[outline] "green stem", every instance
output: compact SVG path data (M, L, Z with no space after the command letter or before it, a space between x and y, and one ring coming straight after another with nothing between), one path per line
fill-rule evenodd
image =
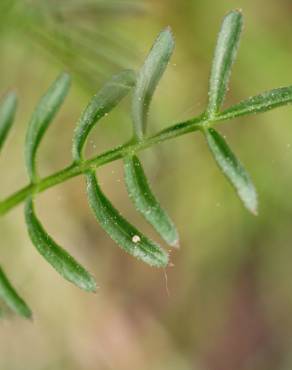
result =
M138 152L154 145L185 134L194 131L201 130L208 122L206 116L201 115L190 120L175 124L164 130L139 142L131 142L117 147L88 160L78 163L74 163L64 169L40 180L35 184L30 184L26 186L0 202L0 216L4 215L23 201L28 197L46 190L47 189L64 182L72 178L84 173L90 169L96 169L101 166L124 157L129 154L134 154Z

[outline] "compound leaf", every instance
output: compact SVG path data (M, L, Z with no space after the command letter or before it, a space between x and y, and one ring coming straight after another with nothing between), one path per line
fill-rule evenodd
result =
M207 129L204 131L207 142L212 153L219 167L230 182L236 190L240 199L248 210L254 214L257 214L257 193L248 173L246 171L243 166L233 153L224 139L218 132L213 129Z
M33 202L31 198L28 198L25 207L25 217L29 235L32 242L40 254L67 280L74 284L78 287L86 291L96 291L96 283L94 279L71 255L58 245L55 242L47 233L35 215Z
M62 104L68 92L70 85L70 76L63 72L50 87L43 97L41 99L32 115L28 128L25 145L25 154L26 164L30 179L32 182L36 182L37 176L35 166L35 159L37 150L41 140L48 127Z
M127 221L121 215L114 207L100 189L94 172L88 172L86 175L88 200L91 208L97 220L101 226L118 245L124 250L133 256L152 266L159 267L166 267L168 263L168 255L160 246L149 239L145 236Z
M0 150L1 150L8 134L11 127L13 123L17 106L17 99L16 94L12 92L8 94L4 97L0 103Z
M30 309L24 301L18 294L8 279L2 268L0 266L0 297L6 304L9 308L19 315L24 317L27 318L31 318L32 314L31 310Z
M238 11L231 11L224 19L218 37L214 55L209 83L209 99L207 111L210 117L214 116L220 109L224 101L230 77L232 66L235 60L240 38L243 23L242 18L242 14Z
M125 179L128 192L136 208L155 229L168 244L174 247L178 247L179 243L179 239L177 231L171 219L161 206L151 190L141 163L137 156L129 156L124 159L124 164Z
M93 97L81 116L78 122L74 133L73 144L73 157L75 161L80 161L82 157L82 150L89 134L92 129L98 121L100 119L114 108L128 93L135 84L136 77L134 72L131 70L125 70L118 74L113 76L110 81L106 83L100 91Z
M141 140L146 129L146 124L149 107L154 91L166 68L173 51L175 43L169 27L160 33L144 63L138 74L136 86L134 92L132 104L132 115L134 126L134 131L137 138Z

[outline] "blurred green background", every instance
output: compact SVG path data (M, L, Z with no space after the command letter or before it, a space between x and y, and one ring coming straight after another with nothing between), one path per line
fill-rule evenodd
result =
M292 368L292 206L291 194L292 174L292 113L289 107L261 115L242 118L219 127L251 174L259 192L260 210L258 218L251 216L244 210L230 186L219 172L200 134L190 134L145 151L141 156L155 192L176 223L181 236L181 250L172 254L173 266L164 271L149 268L122 252L97 225L87 205L83 178L73 179L40 195L37 202L38 213L50 234L95 274L100 289L96 295L86 294L63 280L38 254L28 239L21 205L2 218L0 224L1 246L1 264L16 287L35 312L33 324L5 314L0 324L0 369L7 370L236 370L288 370ZM0 185L3 198L27 183L23 162L23 143L28 120L37 100L61 70L68 70L73 76L73 88L61 112L47 134L41 147L39 165L42 175L47 175L69 164L72 133L78 116L90 98L111 74L123 68L139 68L159 31L170 24L176 39L175 55L157 91L151 108L149 131L153 132L202 112L206 102L209 69L218 30L223 16L231 9L242 8L245 18L245 27L226 105L268 89L292 84L291 64L292 56L292 2L287 0L232 1L228 0L138 0L134 1L62 0L0 0L0 77L1 95L11 88L17 91L20 101L16 124L0 159L1 176ZM89 141L88 156L93 155L127 140L131 133L128 98L96 128ZM120 161L101 168L98 172L104 190L125 216L152 237L158 239L153 231L134 210L125 191L122 165Z

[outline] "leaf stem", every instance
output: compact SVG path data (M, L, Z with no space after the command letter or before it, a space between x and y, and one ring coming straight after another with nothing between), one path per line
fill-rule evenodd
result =
M106 164L122 158L129 154L133 154L146 149L154 145L185 134L194 131L201 129L206 120L202 115L189 120L175 124L168 128L163 130L156 134L138 142L130 142L107 151L93 158L78 163L74 163L58 172L41 179L36 184L29 184L6 198L0 202L0 216L3 216L30 196L40 193L50 188L82 174L91 169L96 169Z

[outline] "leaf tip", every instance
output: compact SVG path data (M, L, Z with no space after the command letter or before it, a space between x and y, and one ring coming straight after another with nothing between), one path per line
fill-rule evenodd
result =
M15 112L18 100L16 90L9 90L1 99L1 104L5 105L8 110L8 106L11 113L12 114L16 113Z
M7 95L6 93L6 97L11 99L12 100L17 100L17 94L16 90L13 89L13 90L8 91Z
M251 188L251 193L247 196L241 197L242 200L245 206L250 213L255 216L258 216L258 202L257 193L254 187L252 190ZM240 196L243 194L239 194Z
M169 262L169 258L168 253L167 254L164 250L165 253L163 257L161 258L160 259L158 263L153 264L154 267L161 268L166 268L168 266Z
M65 79L69 81L71 81L71 76L69 72L65 71L63 71L60 75L60 77Z
M31 311L30 311L25 315L23 316L32 323L34 322L34 317Z
M31 321L32 323L34 320L33 314L32 312L28 305L23 301L21 307L18 312L18 314L22 316L24 318Z
M237 18L242 19L243 17L243 10L241 8L237 8L233 10L232 10L226 14L227 15L223 18L225 19L231 17L239 17Z
M251 207L249 207L249 210L253 216L257 216L259 215L258 208L258 204L255 205Z
M81 273L79 273L79 276L74 278L75 279L70 278L66 280L68 280L72 283L79 287L81 289L89 293L96 293L97 291L97 284L93 275L83 268L84 267L79 268L79 269Z
M165 35L165 37L167 37L170 44L170 47L173 49L175 45L175 41L173 33L171 26L168 25L168 26L163 29L158 37L160 36L160 37Z
M180 240L179 235L175 226L172 223L171 235L168 235L168 238L164 238L166 242L167 242L169 246L175 249L180 249Z
M85 290L92 293L96 294L97 292L97 288L98 290L97 284L93 276L91 274L89 278L89 279L85 285L84 283L84 290Z
M67 90L68 91L71 85L71 83L72 79L70 74L66 71L62 71L64 72L61 72L56 81L60 83L62 81L65 91Z
M166 26L162 31L162 33L164 32L169 34L172 39L174 38L172 29L170 25Z
M177 239L170 243L170 246L176 249L180 249L180 241L177 237Z

